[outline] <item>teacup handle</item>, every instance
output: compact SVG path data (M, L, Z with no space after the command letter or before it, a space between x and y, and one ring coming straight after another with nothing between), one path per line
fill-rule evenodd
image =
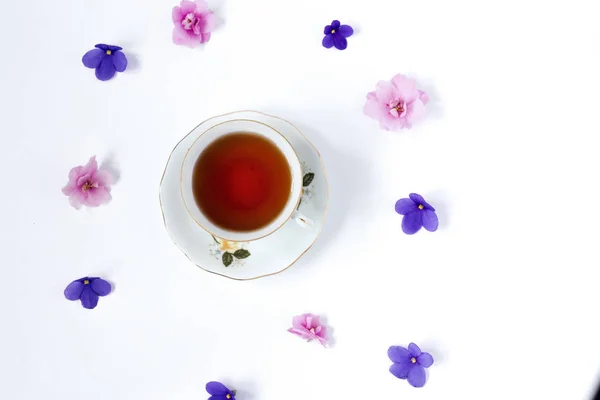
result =
M301 213L297 211L296 210L292 216L292 217L301 227L305 228L309 228L313 226L314 224L313 220L305 216Z

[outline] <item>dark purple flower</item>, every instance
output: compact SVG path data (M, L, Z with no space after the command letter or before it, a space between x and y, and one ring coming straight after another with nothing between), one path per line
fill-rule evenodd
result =
M94 68L97 79L104 81L111 79L115 74L116 71L121 72L125 71L127 64L127 60L124 53L121 52L122 48L117 46L102 44L97 44L95 49L91 50L84 54L82 61L85 66L89 68Z
M411 193L408 198L404 198L397 201L395 205L396 212L404 216L402 222L402 229L405 233L410 235L416 233L422 227L431 232L437 231L438 225L438 218L433 207L425 201L421 195L415 193Z
M391 346L388 350L388 356L393 363L389 370L393 375L400 379L408 379L408 382L414 387L420 387L424 386L426 379L425 369L431 366L434 362L433 358L429 353L421 352L420 348L415 343L410 343L407 349L400 346Z
M330 48L334 46L339 50L343 50L347 48L347 42L346 38L350 37L354 32L351 26L347 25L341 25L339 20L333 20L331 25L327 25L324 29L325 38L323 38L322 45L326 48Z
M91 309L95 308L98 302L99 296L107 296L112 290L110 283L98 277L85 277L72 282L64 289L64 294L67 299L73 301L80 300L83 307L87 309Z
M219 382L211 381L206 384L206 391L212 396L207 400L235 400L236 391L228 389L226 386Z

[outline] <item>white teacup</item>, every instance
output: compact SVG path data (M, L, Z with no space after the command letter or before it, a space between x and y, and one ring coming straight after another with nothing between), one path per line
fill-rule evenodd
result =
M312 221L297 211L302 192L302 171L300 161L295 151L287 139L274 129L260 122L249 120L231 120L216 125L201 134L190 146L183 161L181 169L180 190L186 209L199 226L215 237L229 241L242 242L247 242L263 238L271 234L280 228L290 219L294 219L303 227L312 226ZM252 231L233 231L225 229L211 222L197 205L192 190L192 177L195 164L201 153L214 141L228 134L239 132L253 133L264 137L274 143L285 157L289 165L291 176L291 184L289 197L284 207L277 217L267 225Z

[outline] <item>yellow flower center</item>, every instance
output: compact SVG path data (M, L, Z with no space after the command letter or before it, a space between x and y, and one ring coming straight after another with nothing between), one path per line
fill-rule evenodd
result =
M311 328L310 331L311 332L314 334L315 332L315 328Z
M423 208L425 207L421 204L419 204L418 208L421 210L425 209Z
M112 53L112 51L110 50L106 50L106 54L109 55L113 54Z
M229 399L231 399L231 395L230 394L226 394L226 398Z
M90 189L98 187L97 186L97 184L89 181L86 181L82 187L82 189L84 192Z
M415 364L417 360L416 359L415 357L412 357L410 361L411 361L411 363Z
M334 29L333 29L331 30L331 34L333 34L337 31Z
M85 280L82 282L86 285L89 284L89 280L85 279L87 280Z

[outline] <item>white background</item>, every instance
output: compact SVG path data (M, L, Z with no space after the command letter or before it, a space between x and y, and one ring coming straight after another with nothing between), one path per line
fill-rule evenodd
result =
M206 47L193 50L171 44L173 0L14 1L3 1L0 16L1 208L0 399L203 400L205 383L216 378L239 390L238 400L365 399L588 399L596 389L600 370L600 324L598 320L598 189L600 116L600 29L592 1L546 2L539 1L231 0L211 4L222 23ZM331 204L324 231L311 252L285 273L257 281L237 282L211 275L190 264L165 233L158 204L158 184L171 148L198 123L211 116L241 109L254 109L281 116L298 125L323 154L331 187ZM431 97L428 118L408 132L381 132L376 122L362 115L366 92L398 72L414 76ZM117 165L121 174L110 205L75 211L61 192L71 167L84 164L94 154ZM387 347L413 341L436 358L425 387L417 390L388 373ZM411 192L419 192L439 210L440 230L404 236L393 203ZM81 63L81 56L99 42L123 46L130 68L109 82L100 82ZM115 291L91 311L63 298L63 289L73 278L99 275L113 282ZM287 334L293 315L308 311L326 316L336 342L329 350ZM345 52L321 47L322 28L335 18L356 28Z

